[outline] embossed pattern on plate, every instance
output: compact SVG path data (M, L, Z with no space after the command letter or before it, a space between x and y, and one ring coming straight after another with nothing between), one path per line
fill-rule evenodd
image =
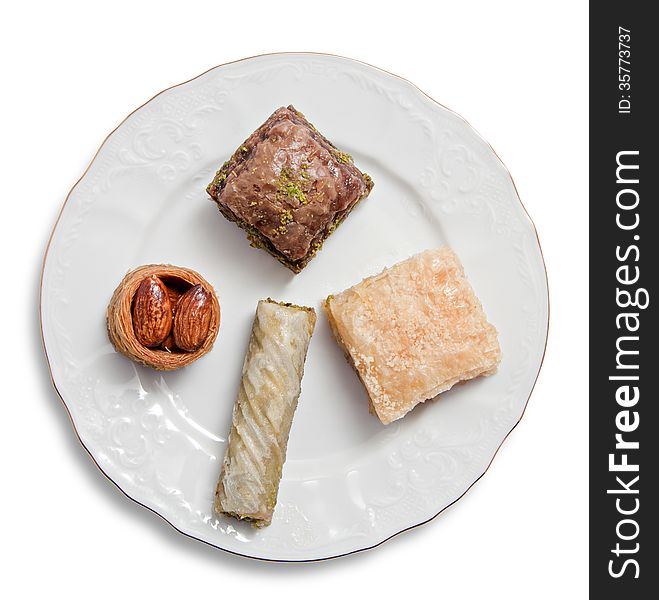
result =
M350 59L318 54L265 55L221 66L160 94L130 115L106 140L88 170L69 195L53 234L44 266L41 305L44 342L56 388L67 406L79 437L100 467L127 495L160 514L180 531L220 548L246 556L277 560L308 560L328 558L372 547L401 531L427 521L456 500L483 474L503 440L520 418L539 371L547 334L548 305L545 269L535 231L520 202L508 172L493 151L462 118L431 100L405 80ZM497 375L459 386L386 428L368 414L365 393L332 338L320 305L322 299L416 252L448 242L458 254L491 322L498 328L504 358ZM278 106L292 103L375 179L375 187L301 274L294 276L265 253L250 248L241 230L224 220L204 194L213 173L247 135ZM273 524L262 530L212 515L212 499L256 301L266 296L315 306L320 316L311 344ZM113 289L128 269L150 262L167 262L197 269L216 287L224 319L215 347L209 355L179 372L162 374L137 366L113 351L105 333L104 313Z

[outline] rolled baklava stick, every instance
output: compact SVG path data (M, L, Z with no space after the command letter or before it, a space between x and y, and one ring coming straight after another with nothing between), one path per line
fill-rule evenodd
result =
M232 424L219 482L216 490L214 507L216 512L251 521L256 526L265 526L270 524L277 499L279 485L285 460L289 433L300 392L306 354L316 319L315 311L311 308L276 302L269 299L259 301L246 356L239 390L233 413Z

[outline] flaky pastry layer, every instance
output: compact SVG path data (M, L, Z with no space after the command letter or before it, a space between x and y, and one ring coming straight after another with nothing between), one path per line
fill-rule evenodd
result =
M458 382L495 373L501 357L497 331L488 321L481 305L466 277L459 259L447 246L418 254L338 294L329 296L325 302L325 309L335 336L365 387L369 397L371 409L385 425L401 418L415 406L449 389Z

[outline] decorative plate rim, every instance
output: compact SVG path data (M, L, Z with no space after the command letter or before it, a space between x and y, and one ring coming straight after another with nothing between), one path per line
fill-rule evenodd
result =
M459 501L488 471L502 446L522 419L534 390L543 365L548 343L551 309L548 274L542 248L536 226L522 201L513 177L506 165L489 142L460 114L437 101L412 82L401 76L363 61L337 54L305 51L301 52L289 51L258 54L218 64L191 78L163 89L130 112L104 138L81 175L69 190L61 206L47 242L43 257L39 282L39 322L42 345L52 385L63 405L79 442L101 474L119 489L127 498L158 516L178 533L230 554L259 561L281 563L303 563L324 561L372 550L403 533L429 523L450 507ZM431 517L402 529L369 546L330 556L302 559L284 559L260 557L242 553L225 548L187 532L177 526L161 513L132 496L105 472L82 439L75 423L68 405L55 381L50 358L47 351L44 333L43 310L43 289L45 268L52 242L65 208L73 192L85 177L110 138L118 130L136 113L166 92L185 85L220 67L264 57L285 57L287 56L314 56L335 58L363 65L384 73L409 85L435 104L462 120L492 152L510 179L517 199L535 236L545 277L547 317L544 342L538 367L520 415L498 445L485 468L461 494Z

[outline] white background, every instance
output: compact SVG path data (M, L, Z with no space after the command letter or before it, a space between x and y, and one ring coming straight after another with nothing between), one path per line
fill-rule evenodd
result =
M2 343L3 418L0 433L3 571L0 592L4 597L35 597L66 590L66 598L164 597L209 598L333 598L337 596L482 598L585 598L587 593L587 93L587 3L561 0L545 4L525 2L403 2L285 1L228 3L188 1L148 3L114 1L105 5L90 2L14 3L0 17L2 70L2 123L0 146L2 173ZM237 558L180 535L153 514L132 503L101 475L76 439L64 409L52 387L40 343L37 297L42 255L61 204L106 135L131 111L162 89L188 79L217 64L246 56L275 51L319 51L357 58L407 78L438 101L462 114L494 147L513 175L520 195L538 229L549 274L551 313L549 348L538 383L523 420L502 447L489 471L465 497L429 524L406 533L369 552L319 564L278 565Z

